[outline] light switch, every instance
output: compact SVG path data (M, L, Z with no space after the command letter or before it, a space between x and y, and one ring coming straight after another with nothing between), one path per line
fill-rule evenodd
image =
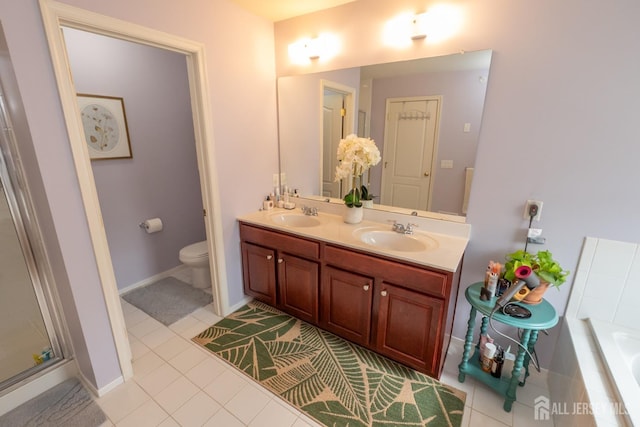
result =
M466 133L469 133L470 132L471 124L472 123L466 123L465 122L464 127L463 131Z
M441 168L444 169L449 169L453 168L453 160L441 160Z

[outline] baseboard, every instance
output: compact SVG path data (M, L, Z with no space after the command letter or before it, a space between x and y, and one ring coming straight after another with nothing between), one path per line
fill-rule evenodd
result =
M34 379L27 379L25 383L17 384L16 388L8 393L0 397L0 416L17 407L47 390L71 378L78 377L79 373L75 360L64 360L50 370L40 374L36 374Z
M88 389L90 393L97 397L101 397L103 396L116 387L124 382L123 376L118 377L110 383L98 389L79 371L78 377L86 389Z
M136 283L130 285L124 288L118 290L119 295L122 295L140 287L145 286L167 277L171 276L176 273L189 268L188 266L182 264L180 265L150 277L144 279Z

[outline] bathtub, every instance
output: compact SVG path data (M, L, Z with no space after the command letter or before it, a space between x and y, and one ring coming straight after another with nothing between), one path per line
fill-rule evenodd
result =
M622 404L617 410L624 411L633 426L640 426L640 406L638 402L640 395L640 331L625 328L614 324L601 321L591 318L589 323L593 333L593 337L600 351L603 362L612 380L612 384Z

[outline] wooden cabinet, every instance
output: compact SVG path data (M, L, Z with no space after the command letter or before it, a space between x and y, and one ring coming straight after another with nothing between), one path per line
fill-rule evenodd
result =
M241 246L242 250L243 266L244 290L246 294L266 303L272 305L276 306L276 280L275 267L276 251L242 241Z
M374 289L372 278L356 274L329 266L323 268L323 276L321 290L321 315L320 326L325 329L356 343L366 346L369 344L371 327L372 307L372 297Z
M389 284L383 283L380 288L379 309L377 319L376 350L382 354L428 374L432 376L439 376L437 354L439 340L442 336L441 331L443 327L441 320L444 303L442 299L436 298Z
M427 269L423 267L334 245L302 238L241 223L240 228L241 234L245 293L306 321L436 378L440 376L452 329L459 275L449 272Z
M286 254L281 254L278 260L278 272L279 308L301 319L311 323L316 323L318 319L318 298L319 266L317 262L310 261L294 256Z
M314 324L318 322L319 254L319 243L282 234L242 224L240 228L243 266L244 293L280 309L301 319Z

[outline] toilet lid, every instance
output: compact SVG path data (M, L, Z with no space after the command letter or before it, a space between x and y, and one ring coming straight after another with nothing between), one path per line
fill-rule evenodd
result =
M203 241L188 245L180 250L180 255L192 258L200 258L208 256L207 241Z

